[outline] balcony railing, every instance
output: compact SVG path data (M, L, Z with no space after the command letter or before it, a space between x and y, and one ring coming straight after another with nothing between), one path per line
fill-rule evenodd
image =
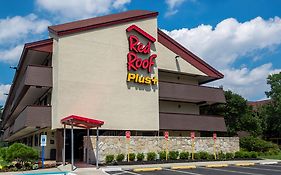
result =
M160 126L159 126L161 130L181 130L202 131L215 131L224 132L226 131L226 127L224 117L220 116L197 115L191 114L186 114L166 113L160 113L159 116L159 122Z
M27 106L19 115L16 119L14 124L13 131L11 132L15 133L27 127L31 129L41 128L50 127L51 125L51 106Z
M202 86L195 85L181 84L165 82L159 82L159 99L162 100L180 101L185 102L189 102L200 103L204 102L215 103L225 103L225 98L223 89L219 88L215 88Z
M14 99L12 103L14 106L16 103L24 94L27 89L28 86L47 87L52 87L52 69L51 67L41 66L27 66L24 76L21 81L15 93Z

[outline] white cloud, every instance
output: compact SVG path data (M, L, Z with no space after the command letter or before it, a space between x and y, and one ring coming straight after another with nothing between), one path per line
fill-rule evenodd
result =
M225 77L224 79L211 83L209 84L218 86L219 85L223 85L224 89L233 91L239 94L248 99L264 99L265 97L265 91L269 90L270 87L266 84L266 78L267 78L269 74L278 73L281 71L281 69L275 69L273 68L271 63L267 63L250 70L246 67L239 69L229 68L231 69L220 70L224 73Z
M9 84L0 84L0 105L4 105L5 101L7 97L8 96L4 94L6 93L9 93L9 90L11 85Z
M61 21L79 19L87 18L110 13L113 10L124 10L126 5L130 3L131 0L78 0L80 1L74 0L36 0L36 5L37 3L38 7L51 13L55 15L58 20Z
M11 18L8 17L4 19L0 19L0 45L11 43L21 42L28 37L29 34L36 35L44 32L47 31L47 26L50 25L50 22L46 20L40 19L35 15L33 14L28 15L23 17L21 16L15 16Z
M0 50L0 62L3 62L11 64L15 63L19 60L21 53L23 49L23 45L18 45L18 46L8 49L4 50Z
M271 63L256 66L255 68L251 69L244 65L239 65L244 68L239 69L235 69L234 64L237 68L237 60L242 59L243 56L247 56L253 61L261 60L265 55L266 51L271 52L281 44L281 19L278 17L272 18L265 20L260 17L241 23L239 23L235 18L229 18L222 21L214 28L209 25L201 25L195 28L189 29L185 28L177 30L164 31L169 35L210 64L213 65L225 75L225 78L213 84L217 85L222 84L226 89L230 89L250 99L264 98L264 92L269 88L266 84L266 77L271 73L280 71L280 69L274 69ZM257 54L262 51L262 54Z
M38 39L38 37L46 31L47 31L47 27L51 24L49 21L43 19L39 19L36 15L32 14L25 16L20 16L8 17L4 19L0 19L0 62L4 62L6 63L13 64L17 63L23 48L23 43L32 41L34 39Z
M168 9L166 13L165 14L166 17L171 16L177 13L178 12L177 8L186 1L187 1L187 0L170 0L165 0L165 2L168 6ZM197 0L188 0L189 1L191 2L195 2Z
M177 30L169 31L171 32L166 31L166 33L175 39L195 53L218 68L224 68L229 66L242 56L244 56L253 52L260 49L270 48L281 43L281 19L278 17L272 18L268 20L265 20L260 17L254 19L243 23L239 23L236 19L232 18L225 19L221 22L214 28L209 25L201 25L195 28L189 29L185 28Z

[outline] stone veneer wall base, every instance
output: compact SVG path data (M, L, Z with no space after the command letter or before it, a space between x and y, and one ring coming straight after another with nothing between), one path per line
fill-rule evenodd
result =
M125 155L127 154L128 142L124 136L99 136L99 160L104 163L106 155L112 154L115 155L122 153ZM140 153L157 152L164 151L166 147L166 140L162 137L132 136L130 140L130 153ZM235 153L233 152L239 151L239 137L217 137L216 144L217 152L230 152ZM186 151L191 152L192 148L192 142L190 137L169 137L168 146L168 151L180 151L178 152ZM211 153L213 153L214 147L214 141L212 137L196 137L195 140L195 152L204 151ZM86 150L89 144L90 156L90 163L95 163L96 139L95 135L90 137L90 144L87 140L87 137L84 137L84 161L86 154Z

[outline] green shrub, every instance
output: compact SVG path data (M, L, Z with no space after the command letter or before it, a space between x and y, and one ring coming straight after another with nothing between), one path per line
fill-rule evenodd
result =
M225 156L227 160L229 160L233 159L235 155L232 153L226 153Z
M281 151L275 150L269 150L267 153L270 155L278 155L280 152Z
M125 157L124 154L118 154L116 157L116 161L118 162L122 162L123 161Z
M244 137L240 139L240 144L241 148L245 149L247 151L263 152L267 152L271 150L278 152L280 151L278 145L274 144L271 142L266 141L259 138L258 138L251 136L247 136L249 137Z
M137 156L137 161L143 161L145 156L144 153L138 153Z
M215 158L214 154L208 154L207 160L214 160Z
M135 161L135 157L136 157L135 153L130 153L129 156L129 160L131 161Z
M220 151L217 156L217 159L221 160L225 160L226 158L226 154L221 151Z
M156 160L156 156L157 156L155 152L148 152L147 155L147 160L150 161Z
M189 158L189 152L181 152L179 155L180 159L185 160Z
M243 158L251 158L251 153L246 151L244 151L243 153L243 155L244 153Z
M258 157L258 153L253 151L252 152L244 151L237 151L239 152L235 152L235 158L257 158Z
M112 163L114 160L114 155L106 155L106 158L105 159L107 164L110 163Z
M16 161L16 162L21 164L22 165L23 163L30 162L37 160L39 157L39 152L36 150L30 147L20 143L14 143L6 149L6 153L4 160L8 162Z
M236 151L234 155L236 155L233 157L238 158L243 158L244 156L244 152L242 151L237 151L237 153Z
M0 158L3 158L1 159L6 160L7 152L8 147L4 147L0 148Z
M202 151L197 153L199 154L198 157L199 155L199 159L203 160L207 160L209 156L209 153Z
M172 160L177 160L178 156L179 156L179 152L177 151L170 151L169 154L169 158Z
M199 160L200 158L199 153L194 153L194 158L195 160ZM191 154L191 159L192 157L192 152Z
M166 160L166 151L161 151L160 153L159 151L159 156L160 160ZM168 157L167 156L167 158L168 158Z
M250 153L250 158L257 158L258 157L258 153L253 151L251 152Z

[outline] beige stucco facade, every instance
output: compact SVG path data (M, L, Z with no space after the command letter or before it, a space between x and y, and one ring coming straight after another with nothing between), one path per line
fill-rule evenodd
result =
M123 130L159 130L159 110L158 87L126 82L127 72L127 54L129 50L128 43L128 35L125 29L133 24L135 24L155 38L157 38L157 18L151 18L145 20L92 30L62 37L54 36L52 68L53 67L52 111L52 129L61 128L60 120L65 117L73 114L106 121L102 129ZM205 74L181 58L173 59L177 55L156 41L151 48L151 52L157 54L153 75L158 77L158 69L163 69L191 74L196 74L205 76ZM193 78L185 76L181 76L181 81L191 84L198 84L197 80ZM193 113L198 113L198 107L192 106L185 104L188 108L182 110L187 110L192 109ZM143 43L147 42L144 37L134 32L133 34L138 36ZM163 79L177 79L172 75L164 75ZM166 110L172 109L173 105ZM145 74L143 71L138 73ZM163 106L161 110L165 110Z
M176 54L164 46L160 43L157 44L158 62L158 69L162 69L166 70L173 71L181 73L185 73L190 74L197 75L208 76L185 60L179 57L176 59L177 54Z
M61 128L60 120L64 117L74 114L105 121L102 129L108 129L123 130L127 129L134 130L159 130L159 116L158 91L157 86L153 88L144 85L134 84L131 86L126 82L127 72L128 37L125 29L134 23L157 39L157 19L151 19L113 26L76 34L56 39L54 43L53 68L54 73L52 99L52 128ZM157 76L157 68L154 72ZM146 88L142 90L142 85Z

